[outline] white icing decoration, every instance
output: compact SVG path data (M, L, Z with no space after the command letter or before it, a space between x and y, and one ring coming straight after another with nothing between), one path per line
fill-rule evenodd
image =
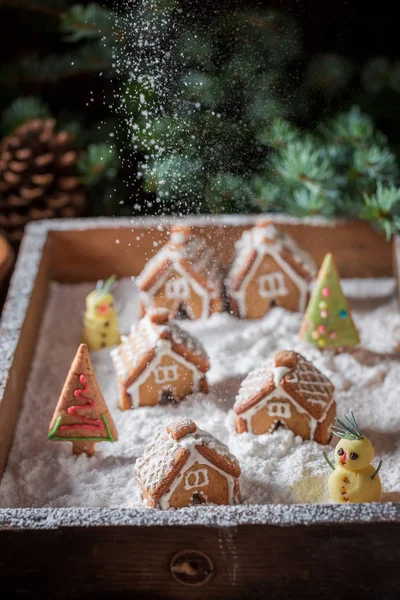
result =
M263 298L275 298L279 296L284 296L288 295L288 290L285 284L284 276L282 272L274 272L272 273L263 275L259 277L259 295Z
M159 269L168 260L171 264L161 276L157 278L154 284L150 289L141 292L141 298L144 305L148 308L153 306L153 299L168 280L174 270L188 285L188 295L186 299L190 299L190 288L203 299L200 318L207 318L210 314L210 304L212 298L222 297L222 269L220 261L213 250L207 246L202 238L192 236L181 246L177 247L173 244L168 243L152 258L148 261L140 276L135 280L140 288L140 282L150 273ZM203 286L182 267L179 261L183 258L189 260L194 270L206 278L207 287ZM191 317L190 305L184 306ZM171 242L175 241L172 233Z
M168 491L160 498L159 503L161 509L165 510L170 508L170 500L176 490L181 484L185 474L196 462L201 466L207 467L219 473L226 479L228 486L228 504L239 504L239 499L235 493L235 484L236 478L222 470L206 459L193 447L190 451L191 453L189 458L184 466L184 470L176 477ZM184 437L181 441L185 441Z
M307 416L309 421L310 439L314 440L317 425L323 422L334 400L329 394L332 385L328 379L317 371L313 365L299 355L295 371L286 367L263 366L251 372L243 382L236 399L235 405L237 408L262 389L264 383L272 374L275 389L257 403L239 415L246 423L248 432L252 432L252 419L257 413L268 405L267 411L270 416L275 416L269 404L272 398L275 404L286 398L298 412ZM311 404L318 404L324 408L323 413L319 419L315 419L306 409L299 405L297 401L282 388L282 381L286 374L290 381L296 381L299 390ZM290 418L291 414L289 406L289 415L278 415L271 427L270 432L274 429L277 422L281 419ZM314 381L315 375L319 373L318 380Z
M311 277L315 275L315 266L310 256L298 247L297 243L287 235L279 233L273 225L263 227L256 227L243 233L241 238L236 244L236 256L227 281L227 286L231 296L237 303L240 317L246 318L247 314L246 291L255 274L266 256L273 258L281 270L282 280L277 284L282 293L275 293L268 296L266 288L263 292L263 283L259 282L259 292L261 297L275 297L279 295L287 295L287 290L284 280L285 275L295 284L299 291L298 311L304 312L306 303L309 286L308 281L299 275L280 255L280 251L284 248L291 252L293 259L307 271ZM239 289L235 291L230 288L232 282L244 266L249 254L253 250L257 250L257 256L243 280Z
M177 279L169 279L165 284L165 290L166 298L171 299L183 300L187 300L190 295L189 291L190 291L189 285L187 281L184 277Z
M132 326L131 335L123 337L121 345L112 350L111 354L120 383L124 386L126 391L131 398L132 408L141 406L139 388L153 372L156 383L161 384L178 380L178 365L180 364L186 367L192 374L192 381L190 393L200 391L200 384L204 377L203 372L193 363L172 350L173 343L188 349L192 355L202 360L208 360L204 348L199 341L172 321L165 324L153 323L148 315L136 326ZM130 375L137 365L139 360L151 350L155 350L156 356L138 377L133 382ZM175 361L175 365L160 365L162 356L169 356ZM162 333L168 333L172 340L160 337ZM171 386L167 385L165 389L172 392Z
M204 376L193 364L174 352L171 347L171 343L166 340L162 340L162 343L157 346L161 349L160 354L152 362L128 388L126 388L126 391L131 398L132 408L137 408L141 406L140 399L140 387L150 376L153 373L156 379L156 372L159 367L161 360L164 356L171 356L176 362L181 364L190 370L192 374L192 384L190 393L198 392L200 388L199 383ZM170 391L170 385L166 389Z
M278 390L274 390L257 404L241 414L239 416L246 421L247 427L247 431L253 432L252 425L252 420L253 416L266 407L269 402L273 397L274 400L287 399L292 404L299 413L304 414L309 418L310 438L313 441L318 421L311 416L308 412L295 401L296 400L281 388ZM281 419L277 418L270 427L270 431L274 431L276 423ZM322 420L325 418L325 413Z
M209 468L221 474L227 482L228 490L228 496L227 500L230 505L239 503L236 484L237 478L224 471L209 461L199 453L196 447L202 445L213 450L233 464L238 465L238 461L229 451L228 447L209 433L197 428L195 432L186 435L177 441L165 430L158 432L152 441L146 448L142 457L136 462L135 471L143 486L148 492L153 493L160 485L173 468L175 454L178 450L185 449L190 453L180 473L176 476L169 489L158 501L158 507L162 509L170 509L170 500L175 491L185 480L185 477L196 462L200 468ZM178 425L184 427L184 421Z
M170 240L173 244L177 244L178 245L183 243L187 241L188 237L189 237L188 234L183 231L172 231L170 236Z
M287 367L283 366L278 366L280 367L274 367L273 369L274 383L276 387L280 387L281 381L285 376L285 375L291 371L292 370Z
M208 469L196 469L198 470L188 472L185 478L185 482L184 489L187 491L192 489L206 486L209 482L208 473Z
M162 384L174 381L178 379L178 364L172 365L161 365L154 369L155 380L157 384Z
M272 401L268 403L268 414L273 417L284 418L291 418L291 410L290 403L276 401L272 402Z

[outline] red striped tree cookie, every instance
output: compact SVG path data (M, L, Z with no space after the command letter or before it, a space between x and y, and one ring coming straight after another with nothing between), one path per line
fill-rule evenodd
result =
M72 363L52 419L49 428L48 438L53 441L71 441L73 445L73 454L85 453L89 456L94 455L94 443L105 441L115 442L118 438L117 431L102 394L95 376L88 349L85 344L81 344Z

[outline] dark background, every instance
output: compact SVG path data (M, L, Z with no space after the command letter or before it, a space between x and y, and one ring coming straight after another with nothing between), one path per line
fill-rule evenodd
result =
M218 7L275 7L286 11L298 20L304 35L306 51L310 53L327 52L337 52L362 63L369 58L381 54L396 58L400 55L398 8L397 2L361 2L354 0L333 0L329 2L322 0L275 0L259 2L243 1L217 2ZM2 53L0 62L6 62L16 57L20 53L29 50L39 50L44 44L42 32L35 32L35 24L39 18L42 22L44 16L39 13L27 22L21 19L22 9L18 11L7 7L7 0L0 0L1 14L0 28ZM185 6L198 10L200 5L211 12L216 5L215 0L186 0ZM106 0L101 3L105 6L114 7L119 4L114 0ZM49 32L49 39L54 38L54 50L57 48L58 36L52 36ZM79 4L89 4L89 0L81 0ZM70 1L71 5L77 3Z
M215 8L256 7L274 7L287 12L296 19L302 32L305 52L309 55L325 52L334 52L349 58L361 67L370 58L383 55L396 60L400 54L398 7L397 2L360 2L353 0L281 0L258 2L219 1L203 0L186 0L185 4L188 9L211 13ZM57 9L48 9L49 17L41 12L24 15L22 0L20 10L7 7L7 0L0 0L0 25L1 63L13 61L21 55L31 51L52 50L56 52L61 46L59 33L52 31L54 23L50 17L52 12L57 13ZM75 102L84 108L88 90L93 90L97 76L76 78L74 90ZM64 96L66 90L71 84L71 80L51 85L46 84L46 90L55 100ZM13 97L10 89L3 89L1 105L6 105ZM40 95L41 86L31 84L25 92ZM107 0L102 3L111 8L119 5L115 0ZM80 4L89 4L87 0L82 0Z
M396 2L361 2L353 0L274 0L270 1L208 0L180 0L192 24L198 20L208 23L225 11L275 8L292 17L300 34L303 51L293 62L285 79L294 89L301 88L302 77L318 54L332 53L350 60L350 77L337 94L322 89L328 78L324 69L320 88L313 89L297 106L301 109L292 117L296 126L313 131L321 123L356 104L372 118L377 128L387 135L391 149L400 158L400 67L400 45L398 39L398 7ZM65 77L57 71L57 80L42 82L19 79L13 64L11 70L6 70L6 77L2 79L0 69L0 116L17 97L32 96L39 98L48 106L60 129L71 121L79 121L80 133L77 137L78 150L85 150L90 143L109 143L108 131L116 131L122 119L110 107L113 95L113 82L95 72ZM62 56L81 43L71 44L63 39L58 18L61 13L61 0L0 0L0 24L1 64L18 63L18 59L36 53L47 60L52 54ZM153 200L153 190L143 190L136 177L137 162L141 157L127 144L115 137L119 161L118 176L111 186L112 194L105 193L101 200L102 182L91 190L90 214L125 214L119 204L124 204L127 214L133 214L139 198L139 212L149 210L148 199ZM368 60L383 56L390 60L390 69L395 72L395 86L386 85L378 93L365 91L363 76ZM129 2L134 10L134 0L103 0L103 6L123 10ZM254 160L249 154L249 164L259 164ZM27 10L27 6L36 6L36 10ZM86 0L82 0L80 4L91 4ZM2 127L1 135L5 135L6 129ZM68 0L70 6L78 2ZM282 39L282 52L286 51ZM338 78L335 70L332 78Z

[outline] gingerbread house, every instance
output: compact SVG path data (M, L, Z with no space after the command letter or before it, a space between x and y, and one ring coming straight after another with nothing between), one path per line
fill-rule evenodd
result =
M209 367L208 358L202 344L175 323L169 321L169 313L167 309L152 309L131 331L130 335L121 337L122 343L111 352L117 375L120 392L120 405L122 410L152 405L172 400L177 402L183 400L187 395L199 391L207 394L208 388L205 374Z
M172 508L180 508L201 503L211 503L221 505L240 503L240 495L239 478L241 471L238 461L229 451L227 447L210 434L198 428L192 420L184 418L172 423L157 433L152 441L145 449L143 456L136 461L135 469L141 488L144 502L148 507L165 509Z
M206 318L216 312L220 312L224 309L223 294L223 275L222 266L218 257L202 238L192 234L189 227L182 226L174 226L171 230L170 239L157 254L148 261L140 276L136 279L136 283L141 293L141 308L142 316L149 308L156 307L167 308L173 317L186 317L191 319Z
M272 306L280 306L288 310L304 312L307 304L309 292L309 284L316 274L316 267L311 257L299 247L293 239L282 232L269 220L263 220L250 230L245 231L236 245L236 254L226 281L226 285L230 300L230 311L238 317L254 319L263 317Z
M313 440L326 445L330 440L332 427L336 414L336 404L333 398L334 387L330 380L301 355L295 352L282 350L275 353L272 361L251 372L242 383L235 401L234 410L237 416L237 431L241 433L247 431L257 434L272 433L280 424L306 440Z

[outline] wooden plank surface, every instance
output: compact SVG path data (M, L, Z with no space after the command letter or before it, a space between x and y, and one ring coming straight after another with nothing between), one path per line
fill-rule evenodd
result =
M33 290L29 297L29 301L25 315L21 315L20 302L24 300L18 293L7 298L5 309L13 321L13 314L15 310L15 321L16 327L15 331L7 328L1 331L5 348L8 352L7 336L10 335L10 340L16 341L15 351L7 368L5 368L6 378L4 388L0 396L0 479L4 470L15 430L29 372L36 345L36 341L47 295L49 271L49 256L46 246L36 271L29 276L36 274ZM29 282L15 272L14 277L23 288L25 282L29 289ZM22 318L20 330L17 325L18 313ZM17 334L19 339L14 340Z
M131 222L121 219L112 221L103 220L99 221L99 229L92 226L97 222L91 218L91 227L85 230L81 220L75 229L73 220L70 228L57 229L56 224L50 232L52 250L52 274L55 279L62 281L86 281L107 277L111 272L120 277L139 274L146 262L165 242L168 238L167 232L172 221L167 219L143 219ZM333 252L341 277L376 277L391 276L393 272L393 254L392 243L387 242L383 235L375 230L368 224L360 222L338 221L328 226L323 222L317 220L315 224L292 219L287 221L279 218L279 228L283 231L289 233L301 246L311 254L319 266L326 252ZM205 224L204 218L193 218L189 220L195 232L204 237L220 257L225 265L229 264L234 252L234 245L243 231L251 225L250 219L224 219L216 217L210 222Z
M182 523L156 526L110 524L106 526L81 522L81 526L56 525L48 529L30 529L25 516L30 509L13 509L0 527L0 588L5 598L153 598L188 599L263 598L355 598L378 597L387 599L399 597L399 520L375 522L304 523L300 520L289 525L280 519L282 506L265 507L274 516L273 523L239 523L233 526L195 526L178 511L170 517ZM114 272L120 276L138 274L148 256L152 255L167 236L159 225L150 227L129 224L124 219L117 223L91 221L89 229L85 230L82 223L72 221L68 227L54 223L32 228L31 241L49 236L26 314L15 312L17 324L11 333L14 337L20 331L16 352L10 359L10 374L0 406L0 467L5 461L30 365L41 314L44 306L49 275L64 281L94 280ZM339 223L333 227L294 224L293 220L281 226L296 238L319 262L326 251L334 251L342 276L382 276L390 274L393 249L381 236L364 224ZM183 585L172 575L170 565L175 554L185 550L205 553L213 565L212 576L203 587ZM240 219L235 226L222 219L220 225L206 226L195 219L200 234L205 236L225 262L229 261L235 241L246 226ZM46 509L45 514L50 523L56 519L57 511ZM310 507L293 507L301 517L309 513ZM373 509L382 514L389 505L377 505ZM13 286L9 302L16 301ZM317 514L324 513L324 506L315 508ZM250 513L255 507L241 507Z
M3 532L0 571L1 590L18 598L88 598L200 599L218 600L242 598L260 599L273 598L307 599L348 598L398 598L399 584L400 545L393 524L372 524L350 525L313 525L306 527L243 526L235 528L179 527L158 528L102 527L89 529L75 528L45 531ZM170 561L176 553L188 549L204 552L214 564L213 574L204 586L182 585L171 575Z
M9 278L9 274L11 270L14 260L14 253L12 250L10 245L4 236L0 235L0 314L4 301L5 297L5 293L7 286Z

